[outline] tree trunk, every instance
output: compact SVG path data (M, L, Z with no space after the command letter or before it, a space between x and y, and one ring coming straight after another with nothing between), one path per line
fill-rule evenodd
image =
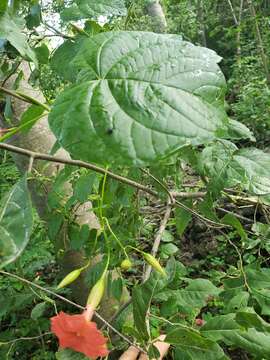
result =
M167 24L165 16L161 5L158 0L148 0L146 6L146 13L151 17L153 30L154 31L158 33L162 33L166 32Z
M202 0L198 0L197 3L197 15L199 26L199 30L200 44L205 47L207 47L207 43L205 27L205 19L204 8Z
M55 143L56 139L52 132L50 131L47 118L46 116L40 120L26 133L20 133L9 140L9 142L17 146L36 152L49 153ZM46 222L48 219L47 199L51 186L50 182L42 180L42 187L40 181L31 180L28 183L34 205L41 219ZM85 262L82 251L71 251L66 245L66 227L64 224L56 239L50 239L59 247L64 248L66 252L62 259L62 267L67 273L78 267L82 266ZM24 74L24 79L20 82L19 91L32 97L43 103L45 100L41 92L31 87L28 82L31 73L27 63L25 61L20 68ZM39 160L35 160L33 164L32 171L36 174L41 175L43 179L54 177L64 167L51 162L47 164L43 161ZM15 125L16 126L22 114L29 106L29 104L14 98L11 99ZM13 155L15 163L19 170L23 173L27 171L29 162L29 158L16 154ZM84 286L82 277L77 283L76 288L80 290L72 292L76 301L82 298L81 293ZM68 181L63 188L63 195L67 197L71 194L72 188ZM69 154L61 148L56 155L69 159ZM15 76L9 79L6 85L7 88L12 88ZM94 217L92 224L94 228L98 225L97 220Z
M267 56L265 52L262 38L259 26L257 19L256 11L253 3L252 0L247 0L248 6L249 4L250 12L251 14L254 22L256 35L258 43L258 51L261 57L262 62L266 78L268 86L269 84L270 86L270 78L269 65L269 61Z
M239 12L239 16L237 20L237 17L235 11L232 4L231 0L227 0L232 13L233 18L236 29L237 27L236 42L237 47L236 54L237 62L240 67L241 61L241 24L242 18L243 4L244 0L240 0Z

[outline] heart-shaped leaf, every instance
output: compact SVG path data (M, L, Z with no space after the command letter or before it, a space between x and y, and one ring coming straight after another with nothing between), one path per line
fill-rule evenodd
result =
M220 60L216 53L208 49L195 46L182 40L179 36L158 34L143 32L107 32L82 40L68 68L76 75L77 83L64 91L56 100L49 118L50 125L59 142L74 158L102 163L114 162L119 164L136 165L146 165L169 155L187 144L198 145L220 136L224 136L227 124L227 117L223 108L225 80L217 64Z

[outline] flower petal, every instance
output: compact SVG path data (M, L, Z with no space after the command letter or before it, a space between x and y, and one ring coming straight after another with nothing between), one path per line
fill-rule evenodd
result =
M103 335L97 328L96 323L87 321L84 314L76 315L69 315L61 311L57 316L51 318L51 329L53 333L57 336L59 340L59 344L61 348L70 348L74 350L82 353L89 357L94 358L108 355L107 344L106 346L107 340Z

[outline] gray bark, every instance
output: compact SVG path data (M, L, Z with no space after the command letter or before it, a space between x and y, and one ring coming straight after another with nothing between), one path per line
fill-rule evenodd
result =
M256 35L258 43L258 53L260 54L267 82L268 85L270 85L270 79L269 64L269 60L267 55L265 51L262 37L257 18L255 7L252 0L247 0L247 2L249 6L251 15L253 19L255 28Z
M153 30L158 33L162 33L166 32L167 24L164 12L161 5L158 0L154 0L152 1L147 3L146 8L146 13L151 17L152 21Z
M204 8L202 0L198 0L197 5L197 16L199 24L199 32L200 42L202 46L207 47L207 43L205 25L205 19Z

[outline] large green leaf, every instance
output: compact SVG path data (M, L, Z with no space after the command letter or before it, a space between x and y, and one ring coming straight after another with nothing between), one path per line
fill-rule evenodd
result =
M240 347L257 356L268 359L270 356L270 334L268 333L260 332L253 328L243 329L235 320L235 314L229 314L225 315L217 316L209 320L201 329L202 334L208 337L214 341L220 341L224 342L228 345L232 345L236 347Z
M1 235L0 240L0 268L14 261L19 256L26 246L29 240L31 233L33 220L32 217L32 209L31 202L28 190L26 177L24 177L17 182L6 196L1 200L0 207L0 231Z
M260 195L270 194L270 154L267 153L255 148L248 148L246 149L242 149L236 152L233 159L231 166L234 171L239 173L240 176L242 176L242 185L251 192L255 194Z
M242 309L247 307L250 296L250 294L246 291L241 291L241 290L237 292L237 295L233 296L230 300L226 302L226 305L224 310L226 313L230 313L241 310Z
M254 194L259 195L263 195L270 194L270 154L267 153L255 148L244 148L239 150L233 143L223 140L205 148L202 153L200 159L200 165L205 174L212 178L212 182L217 188L221 188L225 186L232 186L238 184L244 189L249 191Z
M92 0L76 0L76 3L65 9L63 11L61 14L61 18L65 21L77 20L87 18L97 18L100 16L125 16L127 13L127 11L124 0L98 0L100 1Z
M139 32L108 32L96 35L82 42L69 65L69 70L77 75L77 83L64 91L56 100L49 118L50 126L62 146L75 158L103 163L116 162L122 164L145 165L169 155L187 144L198 145L225 134L227 123L227 117L223 108L225 80L217 64L220 60L216 53L208 49L196 46L184 41L178 36Z
M257 314L254 311L250 312L246 312L242 311L237 313L235 318L236 322L245 328L254 328L259 331L262 332L270 333L270 324L268 323Z
M199 157L199 167L204 175L208 176L210 179L210 183L209 188L212 192L219 191L227 185L234 185L236 180L241 180L238 174L235 175L231 173L231 178L228 178L228 168L233 158L234 153L238 149L236 145L231 142L226 140L221 140L223 141L216 142L204 148Z
M32 60L33 62L37 63L36 57L34 51L30 47L27 42L27 37L21 32L24 28L24 19L13 16L10 16L8 12L4 12L6 13L0 14L0 38L4 39L10 42L10 43L20 54L20 55L28 60Z
M240 139L248 139L252 141L256 141L256 140L253 134L244 124L232 119L229 119L229 128L228 130L230 138L233 139L239 140Z
M220 289L219 289L208 280L206 279L189 279L189 285L183 289L176 291L177 301L183 305L189 306L196 308L200 308L206 305L209 296L216 296L220 293Z
M208 280L204 279L192 279L187 287L183 289L177 290L165 290L161 295L162 297L159 296L163 302L161 310L163 316L169 316L178 311L185 314L192 314L199 313L201 308L207 305L208 298L212 296L217 296L221 291Z
M189 329L182 327L177 327L169 332L166 337L165 341L169 343L178 347L178 353L183 355L185 359L208 360L226 359L225 355L223 351L219 345L212 341L202 336L199 332Z

